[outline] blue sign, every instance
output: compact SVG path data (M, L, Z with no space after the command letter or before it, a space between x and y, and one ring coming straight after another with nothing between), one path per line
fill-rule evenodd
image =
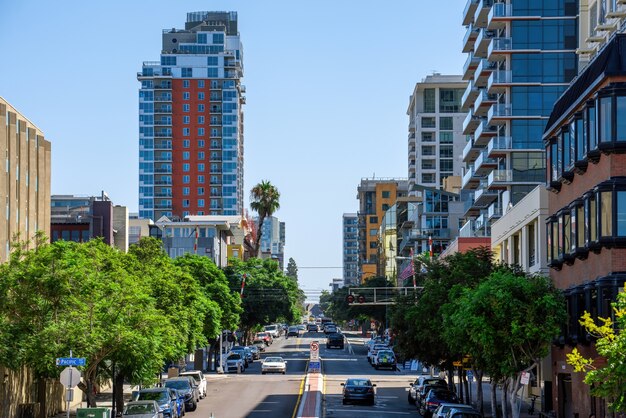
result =
M468 371L467 374L467 378L469 382L472 382L473 380L473 375L472 371Z
M86 362L86 358L75 358L69 357L67 358L57 358L56 361L56 366L71 366L75 367L80 366L85 366Z
M309 364L308 371L311 372L320 372L321 368L321 362L317 361L310 361Z

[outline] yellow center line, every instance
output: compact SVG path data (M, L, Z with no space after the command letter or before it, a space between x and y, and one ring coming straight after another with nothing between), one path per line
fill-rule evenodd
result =
M305 366L305 373L303 374L300 386L297 400L294 409L292 416L292 418L295 418L300 404L303 393L305 380L306 376L306 370L308 366L309 365Z

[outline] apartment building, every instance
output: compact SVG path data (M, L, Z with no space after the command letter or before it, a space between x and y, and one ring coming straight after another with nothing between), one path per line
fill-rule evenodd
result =
M623 58L626 54L626 6L623 1L580 1L580 73L556 103L548 121L543 138L547 157L546 185L549 192L549 216L546 222L548 266L555 285L563 290L567 301L568 321L552 350L554 390L552 396L557 417L577 416L608 416L607 399L592 397L581 373L577 373L566 363L566 355L576 348L586 357L598 358L593 339L578 322L584 311L589 312L594 319L615 317L611 305L626 282L626 182L626 68Z
M410 98L407 113L409 117L408 152L408 167L409 195L414 197L413 186L418 185L437 188L441 187L446 177L462 175L462 163L457 157L462 151L465 144L465 138L462 132L462 125L465 115L461 110L461 98L467 84L459 75L443 75L435 73L424 78L421 82L417 83Z
M137 77L141 84L139 92L139 214L140 218L159 219L163 216L179 219L189 215L241 215L243 211L243 161L244 147L242 106L245 102L245 87L240 83L243 76L243 55L236 12L192 12L187 15L184 29L165 29L162 33L162 47L159 61L145 61Z
M461 101L462 109L467 112L462 129L468 140L461 156L467 167L462 182L463 189L468 193L465 213L467 220L462 236L490 236L492 223L509 207L514 206L536 187L545 181L545 167L542 134L554 103L567 87L577 72L577 26L578 4L576 0L535 1L527 0L467 0L462 19L467 29L462 48L468 55L463 71L463 79L469 82Z
M342 229L343 235L342 244L343 252L342 256L343 262L343 283L347 286L355 286L359 284L358 265L358 218L356 213L344 213L342 217Z
M0 224L0 263L8 260L11 242L17 237L21 240L30 240L40 230L50 237L51 143L45 139L42 131L3 98L0 96L0 154L5 156L5 168L0 171L0 197L5 208Z
M259 257L275 259L279 263L279 267L282 272L284 269L284 252L286 228L285 222L281 222L277 217L273 216L269 217L266 217L262 226L262 233L260 245ZM258 224L259 218L255 216L254 221L257 226Z
M359 210L357 214L358 222L358 255L359 283L366 279L379 276L379 229L386 211L394 205L399 198L408 196L408 179L390 178L363 178L357 189L357 199L359 203Z

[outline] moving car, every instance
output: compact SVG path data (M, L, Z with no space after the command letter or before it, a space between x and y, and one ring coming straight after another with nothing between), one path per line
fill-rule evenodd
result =
M185 376L179 377L167 379L164 383L164 388L171 388L175 389L184 394L185 406L185 411L192 411L196 410L199 397L197 389L190 380L190 377Z
M326 334L335 333L338 331L336 325L334 324L329 324L331 323L324 325L324 333Z
M300 324L298 325L297 326L298 330L301 331L306 331L306 325L304 324Z
M160 410L157 402L153 400L149 401L132 401L127 403L124 409L123 413L123 417L131 418L163 418L163 414Z
M437 387L428 391L421 401L419 411L423 418L432 418L434 411L438 408L441 403L460 403L460 401L455 393L443 387Z
M172 396L168 388L147 388L133 393L133 401L156 401L160 411L165 418L177 418L177 409L176 400Z
M249 364L251 361L251 353L246 352L245 348L241 346L235 346L231 348L230 352L233 353L239 353L244 361L244 368L248 368Z
M273 338L269 332L260 332L256 334L255 339L256 340L262 340L265 342L266 346L268 346L273 343Z
M410 384L408 395L408 404L415 405L418 400L418 393L424 385L429 384L438 384L444 387L447 387L447 382L443 379L430 376L419 376L414 382Z
M260 352L264 352L265 350L266 345L264 340L260 339L255 339L253 342L253 346L257 347Z
M273 356L271 357L266 357L263 361L261 366L262 374L271 373L279 373L286 374L286 367L287 361L281 357L277 356Z
M252 346L248 346L252 354L253 358L253 360L259 360L260 358L260 354L262 350L256 345L250 345Z
M230 353L226 359L226 372L230 372L232 371L236 373L242 373L245 371L244 356L240 353Z
M309 323L307 326L307 331L310 332L318 332L319 330L319 328L317 324L313 323Z
M180 373L180 376L192 376L195 382L198 387L199 394L199 398L202 399L206 397L207 383L202 371L198 370L191 370Z
M294 336L298 337L299 335L299 330L297 326L290 326L288 329L287 333L287 337Z
M381 368L389 368L395 371L396 367L396 358L394 352L391 350L379 350L373 359L373 363L372 363L377 370Z
M370 405L375 405L375 393L374 388L376 385L366 378L348 378L345 383L340 383L343 387L343 397L342 402L345 406L348 402L360 401Z
M280 337L281 331L281 330L278 325L274 324L275 325L268 325L264 326L264 331L270 333L273 338L277 338Z
M344 338L343 334L337 333L332 333L327 335L326 346L329 349L333 347L338 347L341 349L345 348L344 347Z

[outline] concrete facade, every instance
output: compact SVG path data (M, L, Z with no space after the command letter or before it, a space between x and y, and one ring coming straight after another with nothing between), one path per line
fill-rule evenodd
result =
M38 230L50 237L51 143L45 139L42 131L7 102L4 98L0 97L0 155L6 156L5 167L0 170L0 201L3 205L2 216L0 216L0 262L7 261L10 251L10 243L17 237L23 241L32 239Z

